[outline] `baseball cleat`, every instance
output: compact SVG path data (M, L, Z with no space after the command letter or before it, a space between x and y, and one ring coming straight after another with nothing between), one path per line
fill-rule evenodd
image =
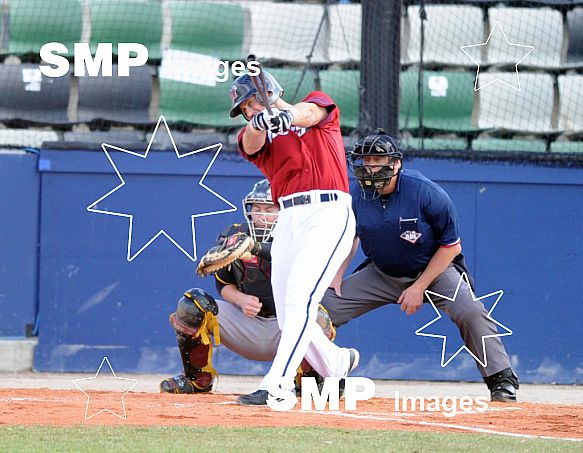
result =
M517 400L516 393L516 389L510 384L501 384L491 391L491 402L516 402Z
M484 380L490 390L492 402L516 402L517 398L516 391L519 387L518 379L510 367L503 370L491 376L484 378Z
M360 357L359 351L353 348L349 348L350 357L348 371L347 370L346 376L352 372L358 366Z
M239 405L250 406L258 406L267 405L267 400L269 395L267 390L262 390L260 389L250 394L244 395L239 396L236 401Z
M198 393L204 393L212 391L212 381L209 386L202 388L198 387L195 382L183 374L180 374L168 379L161 381L159 386L160 390L160 393L189 394Z

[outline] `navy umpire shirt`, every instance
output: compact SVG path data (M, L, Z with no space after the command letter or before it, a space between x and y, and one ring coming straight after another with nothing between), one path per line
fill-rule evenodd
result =
M460 242L456 209L448 194L439 186L415 170L401 170L395 191L386 199L364 200L362 190L358 184L354 183L351 188L353 208L356 219L356 232L361 241L363 252L382 271L390 276L415 278L426 268L430 260L440 246L453 246Z

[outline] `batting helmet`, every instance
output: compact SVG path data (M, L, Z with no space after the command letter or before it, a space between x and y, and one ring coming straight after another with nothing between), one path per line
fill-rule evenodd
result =
M177 331L190 336L194 336L198 333L198 328L202 325L207 313L217 316L218 312L218 306L214 298L203 290L198 288L192 288L184 293L184 296L179 300L176 312L170 316L170 323Z
M244 74L236 79L230 89L230 94L233 104L233 106L230 112L230 117L233 118L242 113L247 121L251 120L245 116L240 107L242 103L252 96L257 94L257 90L253 83L250 74ZM263 71L264 78L266 85L266 91L268 95L268 101L271 106L274 103L284 94L284 90L274 77L270 73Z
M348 155L349 165L356 179L364 190L374 190L374 195L378 196L378 190L382 190L390 181L393 176L395 176L394 165L396 161L401 161L403 157L402 153L399 149L396 139L386 134L383 129L379 128L372 134L356 142L353 149ZM389 158L385 164L377 165L367 165L365 162L365 157L387 157Z
M242 201L243 209L250 233L253 239L260 242L265 242L269 240L272 232L275 225L276 221L268 221L267 215L272 219L278 213L265 213L253 212L253 205L257 203L275 205L272 198L270 183L267 179L263 179L255 184L252 190L245 197ZM264 220L261 222L257 222L258 218ZM262 227L258 227L257 223L260 223Z

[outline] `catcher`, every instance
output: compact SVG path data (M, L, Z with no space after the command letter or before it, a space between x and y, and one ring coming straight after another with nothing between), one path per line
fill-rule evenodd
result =
M175 331L185 373L163 380L160 384L161 393L189 393L211 392L217 373L212 366L212 335L217 345L221 343L234 352L250 360L271 361L275 356L281 333L277 321L270 280L271 272L271 261L270 252L272 231L276 223L279 209L272 201L269 181L263 180L255 184L252 191L242 200L247 224L234 224L226 228L217 238L216 244L200 261L196 272L203 276L214 273L217 292L223 300L216 300L202 289L192 288L180 299L175 313L170 316L170 323ZM333 338L334 332L326 313L322 308L317 319L329 337ZM318 377L305 360L297 373Z

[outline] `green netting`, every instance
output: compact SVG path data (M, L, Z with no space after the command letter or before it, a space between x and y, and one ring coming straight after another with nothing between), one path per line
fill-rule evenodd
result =
M307 71L305 72L301 69L266 68L278 81L284 89L284 101L291 103L297 103L310 92L316 90L315 78L317 74L313 71Z
M359 99L360 71L356 70L346 70L342 71L332 70L320 71L319 76L322 91L330 95L335 102L340 107L341 116L340 120L343 127L356 127L359 119Z
M244 58L243 42L245 29L244 18L244 8L240 5L234 4L206 3L196 3L185 1L173 1L169 4L172 21L172 35L171 48L199 53L214 56L222 60L239 60Z
M90 42L92 51L94 53L98 43L113 43L113 51L117 54L117 43L141 43L148 48L150 59L161 59L160 47L163 27L163 15L160 0L90 0L91 28L91 38Z
M81 41L82 27L82 5L81 0L11 0L9 12L10 22L9 44L8 48L10 54L38 54L42 45L48 42L59 42L65 44L68 50L68 55L73 55L74 43Z
M577 140L583 132L580 98L583 92L583 0L568 5L545 5L534 2L487 2L486 8L477 2L405 2L388 18L387 2L377 1L341 3L329 1L107 0L5 0L0 24L1 52L23 56L24 61L37 63L40 47L47 42L63 42L72 54L75 42L88 41L94 52L98 43L112 43L115 53L119 42L137 42L148 46L153 75L164 62L164 49L175 51L188 62L175 61L179 75L152 83L150 112L153 118L162 112L171 121L206 127L237 127L242 123L230 119L229 81L212 86L185 83L200 71L194 55L234 62L253 52L283 85L287 102L295 103L315 88L328 93L340 107L343 132L361 134L378 126L389 114L398 121L407 149L464 150L469 141L473 150L546 151L548 140L551 151L578 152ZM390 71L382 57L386 55L387 43L370 33L371 19L376 28L400 30L400 66L391 61ZM114 102L104 96L102 109L116 109ZM30 90L39 88L32 72L22 76L31 80ZM508 46L499 30L503 30L510 42L521 46ZM400 73L400 88L391 77L393 73ZM524 134L541 140L522 141ZM422 89L419 93L417 79L422 74ZM399 93L398 103L395 96L387 97L387 93ZM492 34L488 45L480 46ZM528 55L526 46L535 47ZM516 62L521 59L516 77ZM70 118L79 118L73 110Z

